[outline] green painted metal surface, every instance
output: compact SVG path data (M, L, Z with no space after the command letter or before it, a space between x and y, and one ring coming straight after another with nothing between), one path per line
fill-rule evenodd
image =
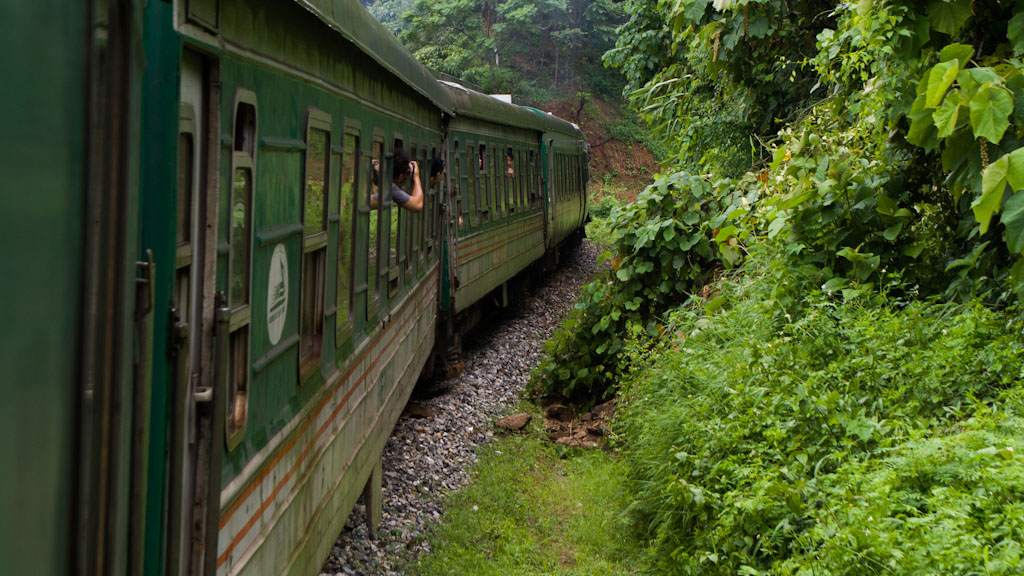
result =
M79 339L80 250L83 226L85 101L84 88L85 3L69 4L53 0L25 3L6 3L0 10L0 45L5 88L0 93L4 135L0 140L4 179L0 202L0 226L6 246L4 282L0 282L0 317L5 327L0 342L4 399L0 406L0 491L0 564L10 574L64 574L70 572L72 493L76 485L72 464L76 374L74 355Z
M173 27L173 7L165 2L148 2L143 15L146 67L142 82L145 95L142 112L145 129L141 146L142 156L140 198L143 224L140 237L140 250L152 250L158 268L155 276L153 362L151 372L152 383L150 413L150 429L144 562L145 574L161 574L166 561L165 553L167 517L167 455L171 377L168 342L170 332L168 307L173 297L175 250L175 224L177 185L178 74L181 49L181 42Z
M409 87L423 95L441 110L450 111L451 104L448 96L426 68L417 61L392 34L366 11L357 0L294 0L299 4L310 10L325 23L355 45L365 55L370 57Z

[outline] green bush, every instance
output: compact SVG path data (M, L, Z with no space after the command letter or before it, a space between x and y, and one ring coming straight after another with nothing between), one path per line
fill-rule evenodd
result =
M654 336L659 333L662 313L686 300L721 268L734 266L742 260L743 242L750 233L743 228L751 206L757 199L757 190L743 193L733 180L713 181L683 172L660 176L629 205L613 207L608 220L613 249L601 257L612 257L612 268L585 286L570 318L545 345L545 357L537 370L532 384L534 388L586 402L605 397L622 372L621 355L624 339L644 334Z
M633 520L668 574L848 574L875 573L884 565L898 573L960 573L950 559L959 555L969 565L985 554L985 545L1011 565L1024 534L1022 463L1006 456L1024 440L1022 424L1011 411L1020 404L1006 401L1024 374L1024 347L1019 336L1023 324L1016 313L994 312L980 305L887 301L884 295L841 302L808 286L815 276L790 281L777 263L748 262L746 278L721 282L720 307L689 304L672 313L660 343L642 342L628 351L634 372L623 388L619 427L630 468ZM959 512L970 512L962 527L945 527ZM819 558L830 558L830 569L820 569ZM932 558L911 558L912 549Z

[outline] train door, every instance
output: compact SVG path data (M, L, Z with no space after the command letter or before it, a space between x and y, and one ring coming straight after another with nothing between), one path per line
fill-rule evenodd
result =
M213 373L214 311L213 293L216 252L216 143L217 107L210 104L219 100L212 77L217 73L215 63L197 52L185 49L181 61L177 141L177 203L175 237L174 287L171 310L173 363L170 390L169 452L166 539L166 575L203 574L206 553L208 536L216 538L216 526L211 531L207 520L209 505L219 507L218 488L211 488L211 476L219 473L219 442L214 441Z

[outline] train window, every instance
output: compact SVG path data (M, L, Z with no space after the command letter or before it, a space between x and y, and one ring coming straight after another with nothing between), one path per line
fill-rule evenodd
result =
M411 253L415 261L414 266L418 268L421 266L425 248L424 237L426 223L433 211L432 191L429 180L430 167L427 158L427 149L425 145L420 151L418 162L420 183L424 196L424 206L420 212L412 214L412 226L411 243L413 248Z
M519 205L524 209L526 209L528 205L527 203L526 190L528 179L528 174L526 168L525 155L520 147L517 157L517 170L518 174L517 183L518 181L517 190L519 201Z
M469 229L470 213L468 208L469 204L468 199L464 202L463 198L469 196L468 192L469 186L462 179L462 157L459 142L456 140L454 144L454 153L453 180L455 188L456 207L457 229L461 231Z
M247 305L249 300L249 281L252 183L252 169L248 166L238 166L235 170L233 179L230 218L231 222L230 227L231 231L229 261L229 306L234 310ZM239 163L236 158L236 167Z
M236 444L244 431L247 418L248 396L248 384L249 326L245 325L231 332L229 339L229 352L231 368L229 372L226 433L229 439L229 445Z
M387 254L388 296L394 295L398 290L400 231L399 207L392 197L392 179L394 175L394 167L398 160L398 151L404 149L404 143L402 139L396 137L393 142L391 170L387 171L382 186L386 187L385 200L382 208L385 218L388 222L387 237Z
M226 436L228 448L232 449L240 443L245 431L248 409L250 296L254 185L253 176L255 172L257 127L256 95L250 91L241 89L237 91L233 131L233 148L227 226L229 231L228 270L228 306L230 310L228 368L229 386L226 410L227 416Z
M239 102L237 106L234 130L234 151L247 153L250 157L254 157L256 128L256 115L255 106L248 102Z
M418 236L420 213L412 213L405 210L398 210L400 218L401 243L400 262L404 261L407 281L414 275L408 273L412 270L412 266L419 252L419 245L414 241ZM421 180L421 186L425 197L426 187L422 185L422 178L423 164L418 155L418 147L413 144L410 148L410 160L418 162L419 172L418 176ZM410 182L408 186L411 192L414 188L414 183L412 183L410 174ZM424 208L427 200L424 196Z
M423 226L424 244L424 257L427 262L433 255L433 249L439 209L441 203L438 199L444 188L444 169L440 174L436 184L430 186L431 180L430 173L434 170L429 165L427 171L427 181L430 188L430 203L428 215L425 218ZM429 162L432 164L440 160L436 146L431 149Z
M504 162L501 160L503 155L498 146L496 145L491 147L492 155L492 162L490 172L494 202L495 219L499 219L503 217L507 214L507 208L505 194L505 179L502 175L504 171Z
M478 205L480 213L478 223L481 224L490 220L490 212L491 202L489 188L489 179L486 172L487 166L487 152L485 142L479 145L479 157L478 161L479 167L478 194Z
M506 185L506 195L508 198L509 209L510 213L515 213L518 204L516 196L515 187L516 182L515 157L512 146L506 149L506 169L505 173Z
M357 172L359 148L359 136L357 132L346 132L343 139L340 198L340 216L337 275L337 327L340 331L351 322L353 262L353 241L355 226L353 207L359 180Z
M309 131L307 140L306 163L306 175L304 193L305 212L304 217L304 231L307 236L326 231L327 219L326 203L327 199L327 173L329 161L329 136L326 130L314 128Z
M182 104L179 121L177 179L176 244L175 305L183 322L190 323L190 300L192 253L191 234L192 230L192 200L193 196L195 141L194 134L195 130L194 113L190 105Z
M327 245L327 202L329 195L330 133L331 117L320 110L310 109L308 117L306 141L303 224L302 263L302 276L300 308L300 339L299 362L300 382L316 372L322 354L326 293Z
M178 143L178 161L176 238L178 247L190 243L191 232L190 227L192 209L192 195L194 144L194 134L190 132L179 132Z
M369 209L369 227L367 270L368 295L369 303L367 311L367 321L372 325L371 319L375 316L379 299L379 272L380 266L379 251L380 247L379 238L379 231L382 223L378 200L382 199L381 188L383 169L384 144L382 138L375 136L372 147L371 156L371 181L368 193L367 205Z

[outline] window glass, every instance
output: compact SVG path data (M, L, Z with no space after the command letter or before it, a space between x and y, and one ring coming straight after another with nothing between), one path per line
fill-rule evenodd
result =
M194 150L193 143L193 134L185 132L179 133L178 152L177 203L177 214L176 237L177 244L181 245L190 242L191 229L192 201L193 165Z
M369 231L367 268L368 274L367 278L369 299L374 302L378 298L379 262L378 254L379 246L379 233L380 217L379 202L383 202L383 197L381 193L383 149L383 142L375 139L372 150L371 161L372 168L369 205L371 209L369 217Z
M234 143L234 151L247 153L250 157L254 157L255 145L256 123L256 114L255 107L251 104L242 102L238 104L236 112Z
M511 213L516 210L517 200L515 190L515 158L512 147L508 147L506 151L505 166L506 194Z
M229 438L239 432L245 425L247 413L247 387L249 340L249 327L245 326L232 332L229 339L230 356L229 389L227 411L227 433Z
M466 178L464 185L463 193L465 200L463 211L465 215L465 229L468 230L477 222L477 199L476 183L478 171L471 165L475 162L472 145L471 143L466 146L466 156L464 159L467 165L463 165L460 161L460 168L465 167L466 171Z
M351 317L353 236L355 228L353 206L358 188L357 169L359 146L359 137L348 133L344 135L341 173L340 210L337 292L337 322L339 327L348 323Z
M326 131L314 128L310 130L307 145L307 169L305 187L305 210L304 229L306 235L315 234L326 230L327 216L326 204L327 196L326 186L329 155L329 137Z
M454 196L456 199L456 216L457 220L456 224L458 230L465 230L468 226L468 217L466 217L466 208L469 202L463 202L463 195L467 187L466 187L461 178L461 158L459 142L455 140L454 147L453 186L455 187Z
M301 328L300 363L300 371L305 372L310 366L314 366L321 355L323 330L326 257L326 248L321 248L305 253L303 257L302 282L302 300L300 324Z
M230 271L229 292L230 307L234 309L247 304L249 295L250 229L252 184L251 179L251 170L247 168L236 168L233 180L231 210L231 232L229 266Z
M492 206L491 189L491 180L487 174L487 168L489 163L487 160L486 144L479 144L479 208L481 216L479 221L482 223L490 220L490 210Z
M528 201L532 206L535 200L536 180L535 182L536 172L534 162L534 151L530 150L528 153L528 188L527 192L528 196Z
M494 211L494 218L498 219L504 216L507 209L505 204L504 189L504 179L500 176L504 170L499 147L491 146L491 156L492 160L489 173L490 177Z

